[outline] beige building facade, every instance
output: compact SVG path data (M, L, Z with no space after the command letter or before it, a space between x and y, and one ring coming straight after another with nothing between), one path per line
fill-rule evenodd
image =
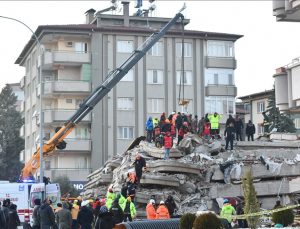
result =
M98 168L114 155L125 151L134 138L144 135L146 120L148 116L159 117L162 112L182 111L200 116L217 111L222 114L225 122L229 114L235 114L235 97L237 93L234 78L234 71L237 65L234 53L234 44L242 35L186 30L184 34L184 40L182 44L182 25L178 22L127 74L77 127L66 139L67 145L66 150L57 150L53 156L46 158L44 164L46 175L52 178L62 175L68 175L72 181L85 181L88 174ZM129 16L129 8L125 3L123 15L113 15L97 13L92 9L86 12L87 23L80 25L57 25L39 26L35 32L44 48L41 61L38 60L38 47L33 38L29 41L16 61L21 66L25 67L26 73L20 84L25 92L24 111L25 122L23 134L25 141L24 157L27 162L37 147L39 136L39 100L42 93L42 109L44 116L44 138L48 139L53 136L55 128L60 126L68 120L86 97L105 80L108 73L122 64L146 39L170 20L166 18L142 17ZM189 100L188 106L183 107L178 104L180 85L180 73L184 70L184 99ZM184 68L183 70L181 66L182 57L181 48L184 44ZM40 82L37 69L40 65L42 72L42 82ZM185 19L183 24L188 24L189 20Z

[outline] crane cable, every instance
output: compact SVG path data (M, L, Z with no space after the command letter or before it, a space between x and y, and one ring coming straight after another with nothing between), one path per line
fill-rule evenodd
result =
M182 37L181 54L181 69L180 76L179 93L178 104L183 106L189 103L188 102L188 101L184 99L184 78L185 72L184 65L185 67L184 57L185 53L184 55L185 48L184 41L184 22L183 20L181 21L182 27ZM182 100L181 97L181 89L182 91Z

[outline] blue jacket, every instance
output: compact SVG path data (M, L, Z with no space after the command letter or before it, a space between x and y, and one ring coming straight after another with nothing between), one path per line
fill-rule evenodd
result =
M153 130L153 124L152 117L149 117L146 123L146 130L149 131Z

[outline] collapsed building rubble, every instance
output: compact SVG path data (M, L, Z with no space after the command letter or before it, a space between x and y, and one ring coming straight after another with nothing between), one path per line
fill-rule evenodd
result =
M105 196L108 186L113 185L114 191L120 192L122 186L126 181L128 172L135 170L132 164L138 151L147 161L147 171L143 173L135 198L139 215L143 217L145 207L151 196L155 195L156 201L165 200L168 195L172 195L178 207L178 213L193 212L204 210L211 210L218 211L219 207L216 200L221 197L243 197L242 183L241 179L248 168L252 168L256 191L262 208L272 209L279 196L284 205L298 201L300 190L300 153L298 141L274 141L237 142L234 151L225 151L222 142L218 140L207 142L195 134L187 134L176 149L172 147L169 160L163 160L164 152L163 148L156 148L153 143L143 141L123 154L119 155L108 161L100 168L88 176L88 182L85 186L84 196L90 197Z

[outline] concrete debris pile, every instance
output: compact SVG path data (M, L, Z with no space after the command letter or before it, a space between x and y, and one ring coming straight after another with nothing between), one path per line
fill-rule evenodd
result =
M135 201L141 216L151 195L155 195L156 201L165 200L168 195L172 195L178 207L178 213L193 212L204 210L211 210L218 211L220 207L215 199L222 197L243 197L241 179L247 169L252 168L257 194L263 208L271 209L279 196L285 205L297 201L296 194L300 192L300 157L299 142L278 141L274 142L265 141L245 142L237 142L233 151L225 151L223 141L219 140L208 142L196 135L187 134L178 147L171 149L170 160L163 160L164 154L163 148L156 148L153 143L142 141L137 146L121 155L116 156L99 169L88 176L88 182L85 186L84 196L91 197L105 196L108 187L112 185L115 192L120 192L122 186L126 181L128 173L135 170L132 164L138 151L146 159L147 165L147 171L143 173L140 186L137 188Z

